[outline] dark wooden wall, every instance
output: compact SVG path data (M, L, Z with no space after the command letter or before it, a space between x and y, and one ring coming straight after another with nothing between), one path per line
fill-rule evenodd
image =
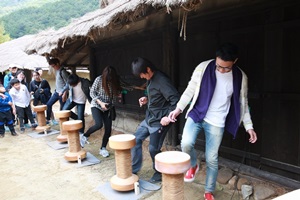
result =
M91 48L93 54L91 58L94 68L92 79L99 75L106 64L116 67L121 76L127 80L134 82L139 80L131 75L130 64L133 58L140 56L150 59L156 66L169 75L180 92L184 91L195 67L201 62L215 57L215 49L223 42L234 42L240 47L240 54L238 65L247 73L249 80L249 105L255 129L258 135L258 142L252 145L248 144L248 136L242 126L240 129L237 138L233 139L230 134L225 134L220 151L221 156L281 175L300 181L300 139L299 135L300 123L300 70L298 58L300 54L300 1L283 1L277 0L229 7L225 8L218 8L207 11L190 13L187 22L187 40L178 37L177 19L168 19L169 23L162 27L148 31L135 33L125 37L109 40ZM144 112L137 106L137 99L142 95L144 91L133 91L124 96L125 104L121 107L129 112ZM181 114L177 129L172 132L174 137L180 136L185 122L184 114ZM204 149L204 139L201 135L197 142L197 148Z

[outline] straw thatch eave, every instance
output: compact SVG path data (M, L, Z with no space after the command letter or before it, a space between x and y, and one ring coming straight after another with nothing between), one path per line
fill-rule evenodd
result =
M201 0L118 0L103 9L99 9L93 12L88 13L82 17L75 20L69 25L56 31L51 29L37 34L35 41L27 47L27 53L37 53L41 55L48 55L60 58L64 57L63 61L66 65L68 64L64 60L68 59L68 56L64 55L67 50L76 51L73 49L91 43L95 43L98 38L112 30L124 27L128 24L136 22L151 14L159 12L170 13L172 9L182 7L185 9L193 9L201 3Z
M35 37L34 35L27 35L22 37L0 44L0 72L7 70L10 64L14 64L21 68L32 70L37 67L45 68L49 66L45 57L36 54L28 55L25 51L25 47L29 45L28 44L32 43Z

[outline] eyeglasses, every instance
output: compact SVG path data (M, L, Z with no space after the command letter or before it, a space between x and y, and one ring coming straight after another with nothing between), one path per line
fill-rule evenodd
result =
M232 69L232 67L223 67L216 63L216 65L217 69L226 71L227 72L231 71Z

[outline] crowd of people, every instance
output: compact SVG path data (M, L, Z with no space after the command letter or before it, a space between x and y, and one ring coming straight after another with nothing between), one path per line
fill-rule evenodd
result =
M146 106L145 119L140 123L135 132L136 144L131 150L132 166L132 173L136 174L141 170L143 160L142 143L149 136L149 151L152 161L154 173L149 182L159 182L162 178L161 172L156 171L154 164L154 158L161 150L166 135L171 125L177 121L177 117L188 106L181 142L181 150L191 156L191 167L184 176L184 181L192 182L200 167L194 147L199 134L204 133L206 140L205 150L206 172L206 177L204 199L209 200L214 200L213 193L215 189L218 170L218 153L225 129L235 138L239 127L242 122L249 136L249 142L254 144L257 140L257 136L254 130L248 106L248 82L246 74L237 66L238 54L238 47L231 43L227 43L220 46L216 52L215 58L202 62L196 67L186 88L181 97L170 79L146 58L138 57L132 61L131 68L133 75L145 80L146 95L137 100L140 107ZM48 82L41 78L41 72L35 69L31 83L26 83L24 72L12 66L9 73L4 78L4 85L0 85L0 137L4 137L4 124L8 127L13 136L18 135L13 127L14 115L18 116L21 134L25 129L26 120L30 122L32 128L37 127L31 112L30 102L31 98L30 94L33 94L33 105L43 104L47 105L47 124L51 120L53 104L59 101L61 110L69 110L76 106L77 113L72 112L71 118L82 120L84 125L84 112L86 100L90 101L94 125L85 130L85 125L80 131L80 143L83 148L88 141L90 135L104 126L104 134L99 152L104 157L108 157L109 153L106 148L112 129L112 119L110 112L123 86L122 81L119 77L115 68L111 66L104 67L101 75L97 77L93 83L88 80L77 75L68 73L60 64L59 59L53 58L48 61L55 74L55 89L53 93Z

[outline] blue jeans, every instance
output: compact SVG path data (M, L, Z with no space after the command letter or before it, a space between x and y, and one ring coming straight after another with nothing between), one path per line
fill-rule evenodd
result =
M164 140L170 126L166 126L161 129L159 128L161 127L150 127L150 126L146 124L145 119L139 126L136 131L135 133L136 141L136 145L131 149L132 165L132 173L136 173L141 169L142 165L143 158L142 145L144 140L150 135L149 147L149 151L152 161L153 168L155 171L155 155L161 152L161 148L163 144ZM151 130L152 133L149 132L150 128Z
M52 108L53 104L54 104L59 100L60 105L60 109L61 111L64 105L66 103L62 101L62 96L60 96L58 95L60 94L55 91L48 101L46 105L47 105L47 112L46 112L47 114L46 119L49 120L50 120L52 112Z
M197 156L194 147L197 137L201 130L203 130L205 135L206 141L205 149L206 169L206 179L205 192L213 192L215 189L218 172L218 152L223 136L224 128L214 126L204 121L204 120L200 122L196 123L191 119L193 118L188 117L185 124L182 137L181 146L183 152L188 153L191 157L191 166L195 166L197 163Z
M88 137L93 133L98 130L102 128L104 123L104 134L103 136L101 148L104 147L106 147L109 140L109 138L111 135L112 125L112 121L109 117L108 115L109 111L104 111L104 112L99 109L95 107L91 107L91 110L92 114L95 124L88 129L84 135L86 137Z
M85 108L85 104L81 104L75 103L73 100L71 103L70 99L67 99L67 100L64 105L62 110L70 110L76 106L77 106L77 115L72 111L71 110L71 115L70 117L75 120L82 120L83 127L78 131L82 133L83 133L85 128L85 121L84 114Z

